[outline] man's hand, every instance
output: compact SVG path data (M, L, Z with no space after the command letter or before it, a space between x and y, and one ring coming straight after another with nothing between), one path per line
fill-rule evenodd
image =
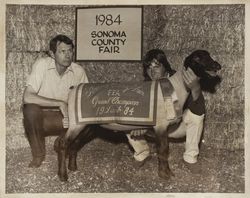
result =
M147 131L147 129L134 129L136 130L133 130L130 132L131 136L132 136L137 137L135 136L140 136L144 135Z
M201 90L199 81L199 77L197 77L193 71L191 70L193 69L188 68L187 70L183 69L182 72L183 79L187 87L191 90L192 95L194 102L199 97Z
M61 111L63 115L63 121L62 119L63 125L64 128L68 128L69 126L68 110L68 106L67 103L63 102L61 102L59 108Z
M199 81L199 77L195 76L197 75L191 70L193 69L188 68L187 70L183 69L182 72L182 74L184 81L189 89L191 90L195 89L199 89L200 87Z
M65 116L62 121L63 123L63 128L69 128L69 118L65 118Z

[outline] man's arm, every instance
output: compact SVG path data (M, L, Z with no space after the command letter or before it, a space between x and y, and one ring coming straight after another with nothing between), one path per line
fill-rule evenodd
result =
M37 104L41 106L58 106L61 111L63 115L63 116L67 118L68 116L67 104L63 101L58 100L54 99L52 99L44 97L38 95L31 86L27 86L24 91L23 99L23 103L26 104L31 104L29 103Z

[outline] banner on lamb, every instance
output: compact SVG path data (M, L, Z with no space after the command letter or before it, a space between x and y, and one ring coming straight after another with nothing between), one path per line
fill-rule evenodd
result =
M94 123L118 123L122 124L145 125L155 125L156 116L157 96L157 89L158 83L154 81L147 82L107 83L94 83L82 84L78 86L76 96L76 111L75 109L77 122L89 124Z

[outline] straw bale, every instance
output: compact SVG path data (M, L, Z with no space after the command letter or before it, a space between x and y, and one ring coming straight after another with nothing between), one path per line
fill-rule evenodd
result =
M112 63L79 63L85 67L90 82L122 82L135 81L139 81L143 80L142 71L142 65L139 63L136 64L132 63L119 63L116 62Z
M7 64L6 71L6 77L7 75L6 82L6 108L13 110L20 110L22 103L22 97L26 82L28 74L30 73L32 64L33 64L36 59L37 58L45 55L42 53L37 53L15 52L9 52L11 53L7 53L7 57L6 64Z
M152 46L161 46L165 45L168 50L182 51L191 49L204 48L215 50L217 52L229 52L233 53L242 52L244 48L244 38L243 40L244 28L243 17L235 18L235 11L238 15L238 9L242 8L242 6L235 10L233 6L222 7L218 6L214 7L215 6L167 6L160 8L155 8L155 12L151 11L148 15L149 19L145 20L150 24L145 27L145 31L149 31L149 38L147 41L152 42L152 44L146 44ZM164 18L159 10L159 9L164 9ZM224 16L223 13L231 14ZM152 7L150 10L154 10Z
M205 124L210 126L209 129L205 130L203 136L205 140L205 144L209 145L216 149L226 149L231 150L240 149L244 148L244 124L232 123L228 124L223 122L207 122L206 120Z
M49 40L57 34L63 34L67 35L73 39L75 26L74 28L75 15L73 6L68 7L64 6L57 8L57 6L44 6L40 5L36 6L26 5L28 6L14 5L7 5L11 12L8 12L8 16L6 21L7 37L9 44L6 48L17 51L43 51L48 50L48 44Z
M7 5L8 12L6 16L7 21L9 18L14 17L19 21L34 21L44 23L49 23L52 21L59 21L63 23L74 23L75 11L74 13L75 9L76 6L66 5L68 6L58 5Z

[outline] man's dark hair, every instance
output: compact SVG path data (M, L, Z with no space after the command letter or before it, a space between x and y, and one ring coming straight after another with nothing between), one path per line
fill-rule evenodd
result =
M51 40L49 44L49 49L54 53L56 53L57 48L58 44L60 44L62 42L68 45L69 45L73 46L71 47L74 48L74 45L72 40L68 37L64 35L60 35L62 34L58 35L52 39Z
M152 60L155 59L165 67L166 71L170 76L174 74L175 72L176 71L172 69L167 59L165 54L162 50L158 49L152 49L147 52L145 57L143 61L143 73L146 81L147 80L151 80L147 73L147 70L150 65Z

